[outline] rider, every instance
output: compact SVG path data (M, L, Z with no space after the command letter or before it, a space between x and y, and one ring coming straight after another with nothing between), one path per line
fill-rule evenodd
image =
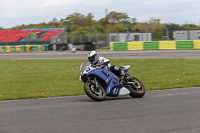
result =
M99 55L97 51L95 50L91 50L93 51L89 52L88 56L88 60L91 64L95 66L95 65L102 64L107 66L108 67L108 71L109 70L119 77L120 76L124 76L125 74L123 70L122 70L118 67L110 64L110 60L103 57L99 57Z

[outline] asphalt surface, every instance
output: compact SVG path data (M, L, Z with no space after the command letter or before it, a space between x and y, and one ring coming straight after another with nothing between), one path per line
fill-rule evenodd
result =
M100 56L103 56L110 59L161 59L166 58L171 59L178 58L195 59L199 59L200 57L200 50L145 50L143 51L99 51ZM0 53L0 59L87 59L87 54L90 52L88 51L77 51L76 53L72 53L69 51L60 52L56 51L49 51L47 52L38 52L18 53Z
M81 133L157 133L200 133L200 87L195 88L187 88L166 90L154 91L147 91L144 97L145 98L135 99L128 96L115 98L108 98L103 102L95 102L91 100L86 96L79 96L41 99L22 100L0 101L0 133ZM105 57L114 59L118 58L125 59L123 58L136 59L156 59L167 58L172 59L177 58L196 59L200 59L200 50L150 50L146 51L99 51L100 55ZM78 51L74 54L69 51L59 52L53 52L40 52L18 53L0 53L0 59L66 59L70 58L75 59L86 59L88 51Z
M126 96L118 98L108 98L102 102L95 102L91 100L86 96L78 96L55 98L8 101L0 101L0 133L200 133L200 87L196 88L188 88L153 91L148 91L144 98L137 99Z

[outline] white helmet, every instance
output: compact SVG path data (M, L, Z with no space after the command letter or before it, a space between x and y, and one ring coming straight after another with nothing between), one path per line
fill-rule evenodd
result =
M88 54L88 61L93 65L95 65L99 60L99 55L97 51L94 50L92 51Z

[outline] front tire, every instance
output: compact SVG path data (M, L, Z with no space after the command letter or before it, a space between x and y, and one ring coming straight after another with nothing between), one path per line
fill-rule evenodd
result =
M130 82L133 82L137 84L134 86L127 86L128 90L129 88L130 94L129 95L134 98L140 98L144 96L145 94L145 88L142 82L138 79L134 77L131 77Z
M88 96L89 97L94 100L97 101L101 101L105 100L106 96L106 93L103 87L98 84L98 87L96 87L94 83L88 81L84 83L84 90L85 92Z

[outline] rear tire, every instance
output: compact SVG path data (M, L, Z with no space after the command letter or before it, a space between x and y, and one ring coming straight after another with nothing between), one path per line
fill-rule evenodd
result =
M106 96L106 93L103 87L99 85L98 86L100 87L96 88L94 83L90 82L89 83L88 81L84 83L84 90L85 92L88 96L89 97L94 100L97 101L101 101L105 100Z
M128 90L129 88L130 94L129 95L134 98L140 98L144 96L145 94L145 88L142 82L138 79L134 77L130 77L132 78L128 81L133 82L137 82L137 87L131 86L127 86Z

